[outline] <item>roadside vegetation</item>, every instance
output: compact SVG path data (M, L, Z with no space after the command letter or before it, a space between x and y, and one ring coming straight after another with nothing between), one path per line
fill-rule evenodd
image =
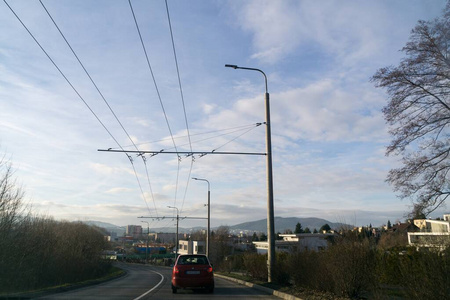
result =
M326 250L317 252L313 251L305 251L294 253L277 253L275 282L268 286L295 295L306 300L311 299L450 299L450 248L442 252L419 252L412 248L404 246L395 246L388 249L379 245L381 238L368 235L349 232L341 234ZM228 255L224 260L218 263L216 269L223 274L267 286L267 256L250 251ZM385 232L386 237L392 234Z
M10 163L0 158L0 294L20 292L84 281L104 276L112 270L111 264L101 258L101 253L107 246L103 236L99 229L77 222L59 222L47 217L35 215L31 206L24 201L24 193L15 181Z

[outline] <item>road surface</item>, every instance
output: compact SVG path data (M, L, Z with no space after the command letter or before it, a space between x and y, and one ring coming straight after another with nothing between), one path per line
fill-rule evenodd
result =
M178 290L176 294L172 294L171 285L171 268L150 266L135 264L118 263L118 267L127 270L127 275L117 279L100 284L77 289L67 292L43 296L37 299L124 299L138 300L153 299L223 299L229 299L231 296L233 299L280 299L276 297L265 293L221 278L215 277L215 289L213 294L210 294L205 291Z

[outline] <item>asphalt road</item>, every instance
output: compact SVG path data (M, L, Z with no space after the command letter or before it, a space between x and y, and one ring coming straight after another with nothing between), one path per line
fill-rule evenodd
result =
M132 264L119 263L118 266L126 270L128 275L100 284L81 288L67 292L44 296L37 299L129 299L134 300L157 299L223 299L232 297L235 299L280 299L276 297L265 293L221 278L215 277L215 289L213 294L210 294L205 291L178 290L176 294L172 294L171 285L171 268L165 267L160 267Z

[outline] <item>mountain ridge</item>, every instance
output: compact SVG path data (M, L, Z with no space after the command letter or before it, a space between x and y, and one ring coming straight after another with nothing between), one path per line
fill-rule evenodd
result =
M313 217L302 218L298 217L274 217L275 233L283 233L289 230L294 231L297 223L301 224L303 229L308 228L312 231L315 229L319 230L323 225L328 224L331 228L336 230L345 227L353 226L348 224L331 222L325 219ZM261 219L255 221L245 222L230 226L226 225L230 230L232 232L246 231L249 232L262 232L267 234L267 219ZM125 226L119 226L109 223L90 220L92 221L85 221L86 224L100 227L114 231L121 231L125 232ZM198 227L187 228L179 227L179 233L187 233L204 229L207 227L197 226ZM150 228L150 232L175 232L175 228L160 227L162 228ZM215 227L210 229L213 230L217 229L219 227Z

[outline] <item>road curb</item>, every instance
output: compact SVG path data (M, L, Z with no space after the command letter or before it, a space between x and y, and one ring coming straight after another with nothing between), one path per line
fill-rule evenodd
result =
M214 274L215 277L218 277L227 280L256 289L264 292L278 297L282 299L289 300L304 300L304 299L296 297L292 295L269 288L249 282L234 278L218 274Z

